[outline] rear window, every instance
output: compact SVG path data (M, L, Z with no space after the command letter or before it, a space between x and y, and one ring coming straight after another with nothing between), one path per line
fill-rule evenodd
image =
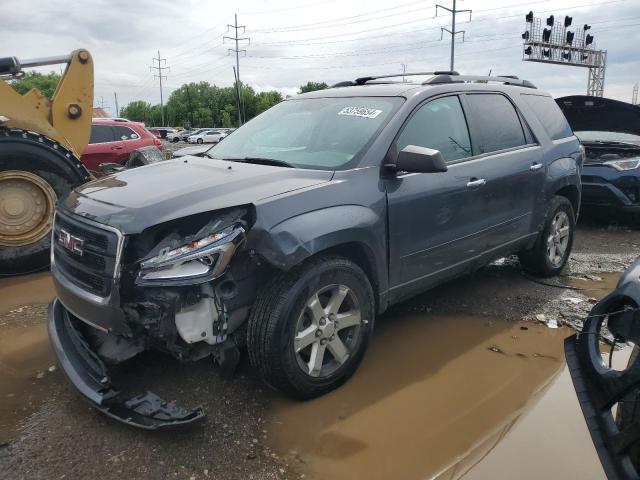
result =
M487 153L522 146L527 144L519 116L511 102L504 96L500 94L471 94L466 96L475 120L472 126L472 132L479 154Z
M115 140L114 134L111 126L103 125L92 125L90 139L89 143L92 144L112 142Z
M128 127L122 126L114 126L115 134L117 139L122 140L128 140L137 139L141 137L135 131Z
M570 126L561 110L553 98L546 96L526 94L521 94L522 97L531 108L537 118L543 126L551 139L556 140L572 136L573 134Z

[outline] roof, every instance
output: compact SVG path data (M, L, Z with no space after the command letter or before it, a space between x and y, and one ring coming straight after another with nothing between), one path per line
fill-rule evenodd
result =
M107 118L111 116L103 109L104 108L99 107L93 107L93 111L92 116L95 118Z

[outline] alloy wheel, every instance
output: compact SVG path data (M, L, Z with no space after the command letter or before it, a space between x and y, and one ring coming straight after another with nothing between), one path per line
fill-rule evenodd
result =
M566 212L560 211L555 215L550 228L549 235L547 239L547 255L549 260L553 267L559 267L562 263L569 243L571 226L569 218Z
M356 347L360 337L363 320L356 296L352 290L344 285L330 285L320 289L308 299L297 321L293 345L298 365L306 374L312 377L328 377L349 359Z

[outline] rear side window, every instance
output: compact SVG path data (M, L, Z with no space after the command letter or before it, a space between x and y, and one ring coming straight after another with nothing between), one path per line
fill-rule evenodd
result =
M546 96L538 95L522 94L521 96L531 108L537 118L545 129L552 140L556 140L572 136L573 134L570 126L561 110L553 98Z
M498 94L469 94L466 98L475 120L472 125L472 134L479 153L487 153L522 146L527 144L521 122L517 113L510 101L505 96Z
M92 144L112 142L115 140L113 131L111 126L103 125L92 125L90 139L89 143Z
M131 128L122 126L114 126L115 133L117 140L128 140L137 139L141 137L134 131Z
M412 145L439 150L446 161L453 161L471 156L471 145L465 117L457 95L433 100L420 107L409 120L402 131L397 142L397 148L398 152L407 146Z

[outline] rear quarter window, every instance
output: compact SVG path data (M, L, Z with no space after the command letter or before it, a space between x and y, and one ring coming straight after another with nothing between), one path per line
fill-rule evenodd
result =
M548 96L527 94L521 94L522 99L527 103L552 140L556 140L569 137L573 135L572 130L563 113L553 98Z

